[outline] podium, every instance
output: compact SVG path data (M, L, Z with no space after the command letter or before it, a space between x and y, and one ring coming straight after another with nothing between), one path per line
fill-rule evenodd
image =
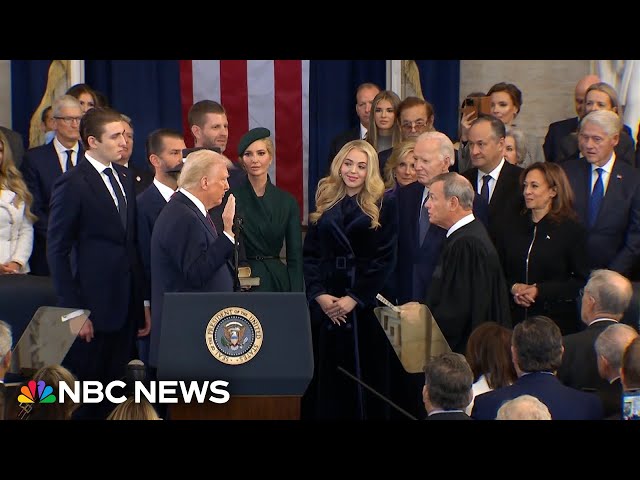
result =
M223 380L228 382L229 401L225 404L205 403L176 404L169 407L171 420L190 419L292 420L300 418L300 400L311 380L313 373L313 356L308 304L304 293L239 292L235 293L166 293L164 298L157 372L158 380L187 381Z
M16 419L19 409L24 405L15 403L18 394L17 390L23 382L31 379L38 370L44 367L61 364L87 319L90 314L89 310L43 306L38 308L12 349L11 364L5 379L6 384L0 389L0 421L4 418Z

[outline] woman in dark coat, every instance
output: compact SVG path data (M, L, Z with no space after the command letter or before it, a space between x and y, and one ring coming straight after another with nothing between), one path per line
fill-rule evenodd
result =
M534 163L524 170L520 177L527 209L508 230L498 246L498 250L512 298L512 317L515 325L530 315L543 315L552 318L560 328L564 335L578 331L579 320L576 302L580 288L585 285L588 274L586 255L586 231L578 221L573 208L573 192L563 169L554 163Z
M269 130L265 128L253 128L240 139L238 150L240 163L247 173L247 178L238 188L234 188L232 192L236 198L238 212L243 219L243 239L252 276L260 278L260 285L251 291L281 292L303 291L302 260L302 239L299 208L295 199L291 194L273 185L268 176L268 169L273 159L274 149ZM284 242L286 242L286 265L279 259Z
M394 198L384 194L385 187L380 175L377 154L370 144L360 139L348 143L339 151L332 163L329 174L319 182L316 197L316 210L309 216L309 228L303 247L304 275L311 316L315 363L314 379L304 398L304 416L314 418L385 418L389 412L387 406L337 369L343 368L383 394L389 395L389 377L402 368L373 312L376 294L380 292L395 264L397 223Z

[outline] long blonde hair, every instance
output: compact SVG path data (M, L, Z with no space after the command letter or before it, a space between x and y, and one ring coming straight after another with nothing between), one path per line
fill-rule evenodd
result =
M12 152L7 139L4 134L0 130L0 139L3 149L3 158L0 164L0 187L11 191L15 193L17 199L16 206L23 202L25 203L25 215L31 222L35 222L37 218L30 210L33 200L33 198L25 183L22 175L15 165Z
M371 220L371 229L380 227L379 218L380 208L379 204L384 194L385 187L380 174L378 155L372 145L362 140L354 140L344 145L335 157L331 165L329 175L320 180L316 193L316 211L310 214L309 218L312 223L316 224L325 211L330 209L346 196L346 186L340 175L340 168L351 151L355 149L365 154L367 158L367 171L363 188L357 195L357 203L362 210Z

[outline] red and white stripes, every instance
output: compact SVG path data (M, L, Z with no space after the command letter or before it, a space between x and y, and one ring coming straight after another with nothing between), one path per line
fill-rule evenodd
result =
M180 64L181 97L184 131L188 132L187 112L193 103L206 99L218 101L225 107L229 124L229 139L225 153L232 160L237 160L237 145L241 136L251 128L264 127L271 131L275 147L274 160L270 168L270 177L277 186L291 193L298 202L304 220L308 215L308 191L309 87L309 60L182 60ZM192 146L193 140L187 133L186 144Z

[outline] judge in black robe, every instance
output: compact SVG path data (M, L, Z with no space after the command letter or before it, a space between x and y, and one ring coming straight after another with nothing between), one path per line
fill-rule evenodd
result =
M434 272L426 302L453 352L465 353L468 338L475 327L484 322L493 321L507 327L511 326L510 310L506 284L497 253L484 226L472 216L472 207L474 193L470 183L458 174L448 173L435 177L430 186L430 197L427 203L431 222L447 229L447 237L437 266ZM460 197L451 195L446 199L445 190L455 193L456 188ZM450 184L450 189L445 187L445 183Z

